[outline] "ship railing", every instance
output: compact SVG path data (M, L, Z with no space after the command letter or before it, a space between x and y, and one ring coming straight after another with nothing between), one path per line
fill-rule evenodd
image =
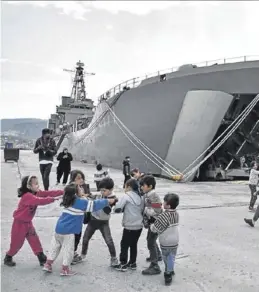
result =
M146 74L141 76L130 79L123 82L115 86L107 91L98 98L99 102L100 101L104 99L106 100L124 91L137 87L141 84L141 82L147 79L154 77L159 77L164 74L168 74L174 72L178 70L180 66L175 66L177 67L173 67ZM244 62L259 60L259 55L251 55L249 56L244 56L229 58L216 59L214 60L200 62L196 63L192 63L191 65L199 67L205 67L215 65L227 64L231 63Z

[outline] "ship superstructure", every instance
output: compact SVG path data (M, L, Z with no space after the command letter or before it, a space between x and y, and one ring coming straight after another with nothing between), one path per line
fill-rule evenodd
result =
M93 73L88 73L84 71L84 64L80 60L76 65L75 70L63 69L67 72L74 73L73 83L71 92L71 96L62 96L62 102L60 106L56 106L56 113L51 115L48 126L56 135L59 135L65 131L69 132L74 131L78 131L87 127L90 123L93 117L95 109L93 100L87 98L87 96L84 77L87 75L96 75Z

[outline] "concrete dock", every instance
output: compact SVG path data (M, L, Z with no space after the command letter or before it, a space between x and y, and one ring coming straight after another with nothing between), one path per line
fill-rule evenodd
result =
M251 218L252 214L248 212L248 205L250 194L246 183L223 182L195 183L176 183L162 179L157 179L157 192L162 196L170 190L180 195L180 204L179 208L180 220L180 244L175 269L176 276L171 287L164 287L163 274L156 276L142 276L141 270L149 265L144 261L148 254L146 243L146 229L142 234L139 243L138 270L122 273L112 270L109 266L109 259L108 250L100 233L96 232L90 243L86 261L73 267L78 273L75 277L61 278L59 272L61 261L60 256L53 267L53 274L46 275L40 267L27 242L15 257L16 267L12 268L2 265L1 282L2 291L9 292L19 291L38 292L81 291L104 292L125 291L130 292L137 291L162 292L166 291L193 292L255 292L259 291L259 224L253 229L244 223L243 218L247 216ZM20 184L20 177L29 174L37 174L41 181L37 156L30 151L21 151L19 163L1 163L1 247L2 261L10 243L10 233L12 221L12 214L18 203L17 188ZM39 209L34 220L34 224L41 240L45 252L48 251L55 224L60 211L58 204L53 204ZM122 231L121 222L121 215L112 214L111 223L111 228L118 255L120 251L120 243ZM84 171L87 180L91 187L95 188L93 177L95 166L73 161L72 168ZM115 182L115 193L120 197L123 193L122 184L123 180L122 171L110 169L110 174ZM51 188L55 190L56 174L56 165L53 165L50 180ZM161 269L165 268L161 262Z

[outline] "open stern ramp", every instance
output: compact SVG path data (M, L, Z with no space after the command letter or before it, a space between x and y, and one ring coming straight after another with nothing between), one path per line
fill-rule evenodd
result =
M182 171L194 161L211 143L233 99L232 95L219 91L198 90L196 91L189 91L186 95L172 139L167 154L166 160L169 164ZM200 157L200 159L197 163L201 161L203 157Z

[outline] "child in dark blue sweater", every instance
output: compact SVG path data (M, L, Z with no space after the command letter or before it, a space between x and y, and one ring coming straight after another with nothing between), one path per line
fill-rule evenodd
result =
M46 263L44 266L43 270L48 272L52 272L52 265L55 260L59 254L62 246L64 250L63 259L63 264L60 276L70 276L75 274L70 268L74 253L74 246L75 234L81 233L83 222L85 212L97 211L105 207L115 203L115 199L105 199L90 201L83 197L84 193L82 191L80 187L74 184L70 184L65 188L64 192L63 201L61 204L64 208L63 212L57 222L54 236L52 240L51 249Z

